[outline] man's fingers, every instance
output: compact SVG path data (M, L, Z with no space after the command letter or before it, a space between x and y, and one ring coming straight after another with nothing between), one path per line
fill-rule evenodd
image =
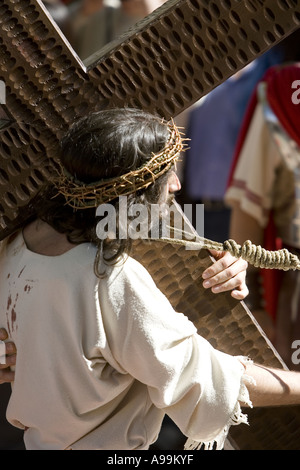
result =
M242 300L246 298L249 293L248 287L247 286L244 280L244 276L239 276L239 275L231 279L231 280L218 285L213 286L211 289L212 292L217 294L218 293L224 292L231 291L231 296L238 300Z
M228 279L223 282L222 281L218 283L211 286L211 290L215 293L221 292L238 289L239 290L243 289L245 285L245 276L243 272L242 273L238 273L236 276L232 276Z
M4 369L9 367L13 365L13 366L16 365L16 354L11 354L13 355L6 355L6 356L3 361L3 357L2 359L3 363L0 363L0 369ZM4 361L5 359L5 363Z
M211 289L213 293L219 293L227 291L231 291L232 297L238 300L243 300L249 293L246 283L246 272L248 265L246 261L240 258L238 259L234 257L229 253L219 252L212 252L213 256L218 259L212 265L203 272L203 287Z
M15 354L17 351L15 344L12 342L7 342L6 345L6 354L8 355Z
M246 290L242 292L243 291L233 291L231 292L231 296L235 299L241 301L243 300L248 296L249 292L247 289Z
M240 274L242 275L244 280L246 276L247 262L241 259L236 260L234 257L233 259L225 257L217 261L211 266L204 271L203 276L204 280L203 285L207 288L223 283L235 277Z
M0 328L0 339L1 341L5 341L8 337L8 333L7 332L4 328Z
M243 288L239 290L234 290L231 292L231 296L236 299L238 300L242 300L246 298L248 296L249 292L248 287L247 289L246 283Z
M5 370L0 370L0 384L2 384L8 382L12 382L14 381L15 373L12 371L8 369L3 369Z
M0 370L0 384L13 382L15 377L15 373L9 368L16 365L16 347L14 343L10 341L1 344ZM8 336L7 332L4 328L0 328L0 342L7 340Z
M13 371L9 368L16 365L16 347L14 343L12 342L8 342L6 343L5 344L5 355L0 357L2 358L1 359L2 363L0 363L0 384L1 384L14 381L15 375L14 371ZM2 332L6 330L2 330L1 338L3 338L2 342L4 340L7 338L7 334L2 334L4 333Z

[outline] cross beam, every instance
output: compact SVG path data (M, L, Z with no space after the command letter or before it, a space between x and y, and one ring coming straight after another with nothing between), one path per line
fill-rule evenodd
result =
M55 24L40 0L1 0L0 8L0 77L6 88L5 119L1 121L6 127L0 134L0 239L5 236L26 219L31 211L27 205L54 168L57 152L58 140L74 119L91 111L109 107L136 106L168 118L175 116L247 64L298 28L300 21L300 6L298 0L170 0L139 23L127 33L92 56L85 63L81 61Z

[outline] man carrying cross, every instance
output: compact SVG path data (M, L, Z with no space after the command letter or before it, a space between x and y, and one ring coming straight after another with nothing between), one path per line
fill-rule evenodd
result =
M127 196L128 214L134 204L147 205L165 203L180 185L173 167L183 147L181 136L174 124L137 109L123 108L97 112L76 122L61 143L60 174L43 189L44 194L36 208L37 217L3 242L1 249L0 294L0 326L7 329L11 347L7 365L15 362L13 341L18 351L15 372L2 370L1 381L15 380L7 412L8 421L25 430L24 438L27 449L147 449L157 438L164 415L168 415L189 438L210 448L215 443L218 448L222 448L229 425L247 422L240 406L262 406L300 404L300 375L293 372L272 370L252 364L248 358L231 356L216 350L198 334L193 324L181 313L175 312L166 298L157 288L149 274L130 254L130 239L118 238L118 227L114 238L98 239L96 231L98 220L95 213L97 207L104 203L111 203L117 211L119 196ZM205 271L209 286L221 290L231 290L234 297L240 299L246 295L245 274L246 263L227 254ZM2 341L6 337L2 329Z

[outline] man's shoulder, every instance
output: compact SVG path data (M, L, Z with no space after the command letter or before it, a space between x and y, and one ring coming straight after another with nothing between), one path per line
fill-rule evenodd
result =
M126 282L131 282L129 283L140 281L147 283L155 284L150 274L144 265L134 258L134 256L124 255L114 264L109 264L105 266L106 272L106 276L109 283L116 281L116 280Z

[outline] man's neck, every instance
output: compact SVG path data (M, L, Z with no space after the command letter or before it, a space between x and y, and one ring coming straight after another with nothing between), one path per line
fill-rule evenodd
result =
M58 256L72 249L75 245L71 243L67 240L67 236L58 232L47 223L37 219L29 224L24 228L23 233L24 240L28 249L33 252L43 255L48 256Z

